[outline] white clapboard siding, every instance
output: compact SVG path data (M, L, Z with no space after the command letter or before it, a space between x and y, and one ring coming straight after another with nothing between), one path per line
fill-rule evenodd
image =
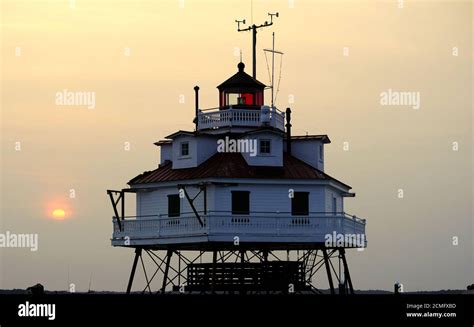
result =
M185 135L187 136L179 136L174 139L172 145L172 159L173 169L179 169L195 167L199 166L203 162L208 159L217 152L217 142L215 137L200 136L199 138L192 136ZM186 141L189 145L189 155L185 156L186 157L181 156L181 144Z
M207 210L212 211L231 211L231 191L250 191L250 211L257 212L291 212L291 199L289 195L290 188L297 192L309 192L309 212L332 212L332 197L336 195L338 203L338 212L342 212L342 198L334 189L321 185L280 185L246 184L242 183L237 186L214 186L212 185L207 187ZM165 187L156 191L148 192L139 192L136 200L140 203L137 207L137 216L162 215L167 215L168 209L168 194L178 194L177 187ZM204 211L204 206L203 200L204 196L203 191L193 203L198 211ZM181 212L191 212L192 210L187 200L184 197L181 201ZM193 187L187 187L188 193L192 199L200 189Z
M291 152L293 156L322 171L324 171L324 143L320 140L292 140L291 145L292 147ZM323 157L320 156L320 147L322 147L322 151Z
M333 212L333 205L334 197L336 200L336 212L342 212L344 211L343 202L343 197L335 189L328 187L325 190L325 198L326 196L325 203L325 212Z
M247 163L251 166L283 167L283 143L282 136L274 133L264 132L258 133L253 133L244 139L250 142L256 142L256 152L252 155L248 152L243 152L242 154ZM260 140L271 140L271 154L261 154L259 148Z
M162 164L166 161L168 160L171 161L172 159L172 145L171 143L169 144L164 144L160 146L160 164Z
M168 195L179 193L177 186L172 187L165 187L155 191L149 192L141 192L137 193L137 201L139 204L137 207L137 216L139 217L155 215L157 216L162 215L168 215ZM215 187L211 185L212 186L207 186L207 205L208 211L213 206L214 200L214 191ZM202 192L193 203L197 211L204 211L204 192ZM180 202L180 209L182 213L193 211L186 198L182 198ZM188 186L186 189L191 199L194 198L199 191L199 188Z

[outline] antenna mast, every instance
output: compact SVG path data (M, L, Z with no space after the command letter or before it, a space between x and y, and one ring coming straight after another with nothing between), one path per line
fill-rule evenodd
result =
M275 101L274 92L274 65L275 53L281 55L283 55L283 52L282 52L275 50L275 34L273 31L272 36L273 38L272 49L264 49L264 52L271 52L272 54L272 65L271 84L271 106L274 107L274 99ZM281 66L280 68L280 74L281 72ZM268 68L268 63L267 66Z
M272 80L271 99L271 103L272 109L274 106L274 66L275 48L275 34L273 31L272 36L272 74Z
M238 27L237 32L250 31L252 31L252 35L253 59L253 78L257 79L256 78L256 43L257 29L267 27L273 25L273 16L279 17L279 13L277 12L275 13L267 13L270 17L270 22L266 21L263 24L259 25L251 24L253 25L242 29L240 28L240 24L245 24L245 19L243 20L235 20L236 23L237 21Z

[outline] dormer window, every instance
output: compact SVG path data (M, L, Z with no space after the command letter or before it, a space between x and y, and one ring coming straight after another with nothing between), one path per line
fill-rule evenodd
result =
M325 159L323 157L324 153L323 145L319 145L319 160L322 161Z
M180 155L183 156L189 156L189 142L182 142L181 144L180 151Z
M263 155L267 155L271 154L271 140L260 140L259 149L260 154Z

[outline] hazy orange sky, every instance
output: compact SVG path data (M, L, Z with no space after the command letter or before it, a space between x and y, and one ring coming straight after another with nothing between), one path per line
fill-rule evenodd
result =
M218 103L216 86L235 73L239 57L234 50L241 47L247 71L251 72L250 33L236 33L235 19L251 19L251 1L104 1L5 1L1 2L1 217L0 232L39 233L39 250L0 248L0 288L24 288L41 281L47 289L66 289L68 280L79 290L87 290L91 273L93 289L124 290L132 261L132 250L110 247L112 209L104 190L125 187L128 180L141 172L155 168L159 160L158 149L152 143L179 129L191 129L194 109L193 85L201 86L201 107L215 107ZM291 105L294 134L328 134L332 141L326 148L326 172L354 187L358 197L346 200L345 211L367 219L368 248L364 252L350 251L348 258L355 287L363 289L392 289L394 281L403 282L405 291L463 288L474 281L472 134L472 25L473 5L471 1L405 1L402 9L399 1L289 1L253 0L253 19L256 24L268 19L267 12L280 12L275 25L258 33L258 78L267 85L269 81L262 49L271 47L271 33L276 32L276 48L284 52L280 90L276 104L281 110ZM421 92L421 109L380 105L380 93L389 90ZM56 106L55 94L63 90L96 92L96 108ZM58 208L65 209L66 219L51 219L51 211ZM404 190L404 199L397 198L399 188ZM457 142L460 150L452 151L453 142ZM349 152L343 149L344 141L349 143ZM458 237L459 245L452 245L453 237ZM349 55L343 56L343 47L348 47ZM69 198L72 189L76 198Z

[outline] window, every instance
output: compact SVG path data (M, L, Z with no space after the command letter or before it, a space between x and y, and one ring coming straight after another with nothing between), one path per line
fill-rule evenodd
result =
M252 93L227 93L226 95L227 99L226 104L229 105L253 105L254 103L254 94Z
M232 94L227 94L226 104L229 105L234 105L238 104L238 103L240 96L239 94L231 93Z
M292 208L291 209L292 215L309 215L309 193L307 192L294 192L294 195L292 199L291 204Z
M189 143L187 142L182 142L181 145L181 156L188 156L189 154Z
M232 191L232 214L235 215L249 215L249 191Z
M254 104L254 94L250 93L243 93L242 95L241 93L242 104L250 105Z
M271 152L271 141L269 140L260 140L260 154L270 154Z
M180 215L180 198L178 194L174 194L172 195L168 195L168 217L179 217Z
M319 148L319 160L323 161L323 157L324 153L323 145L320 145Z

